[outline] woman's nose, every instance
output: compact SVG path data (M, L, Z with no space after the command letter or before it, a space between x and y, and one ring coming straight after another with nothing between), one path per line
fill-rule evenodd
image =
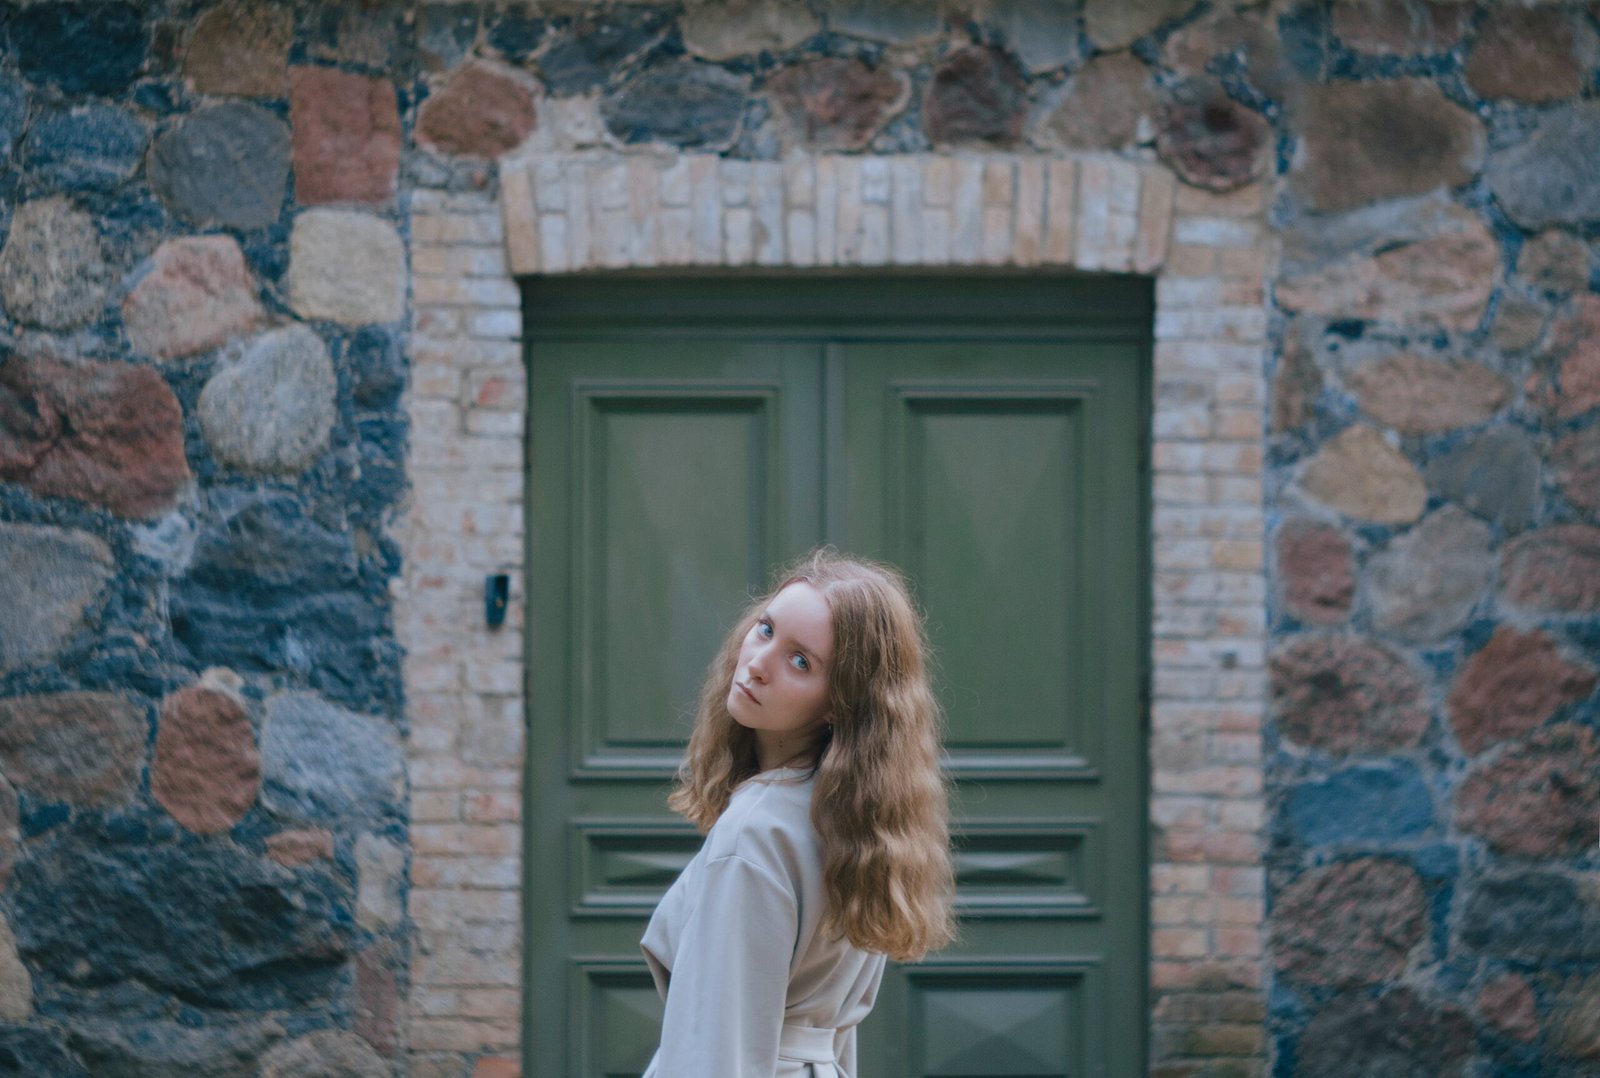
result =
M765 681L765 662L766 648L759 648L751 654L747 664L747 669L751 677Z

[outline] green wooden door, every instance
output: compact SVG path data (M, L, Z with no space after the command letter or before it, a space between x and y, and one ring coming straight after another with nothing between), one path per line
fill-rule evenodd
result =
M531 391L529 560L530 690L527 840L528 1074L638 1075L654 1047L660 1007L636 945L646 918L700 840L663 808L704 667L743 600L765 588L771 568L820 541L893 561L910 573L930 622L954 793L961 942L922 964L891 967L877 1007L860 1032L863 1077L1143 1074L1145 1014L1144 686L1147 478L1144 460L1150 297L1144 282L1106 279L859 279L533 282L526 296Z

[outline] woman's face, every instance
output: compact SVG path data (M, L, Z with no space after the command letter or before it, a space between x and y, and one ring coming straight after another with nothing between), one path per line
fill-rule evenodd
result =
M821 593L808 583L796 581L783 588L770 602L744 638L726 704L735 721L752 730L774 734L787 734L811 730L824 720L827 700L828 665L832 657L832 615Z

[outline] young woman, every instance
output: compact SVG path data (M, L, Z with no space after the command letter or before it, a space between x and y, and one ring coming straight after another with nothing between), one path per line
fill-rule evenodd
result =
M855 1026L871 1011L888 957L913 961L953 939L946 785L939 768L939 712L929 684L922 622L897 571L822 548L798 563L773 591L746 610L708 672L687 754L668 804L707 833L706 842L659 904L640 945L666 1004L661 1043L644 1078L856 1078Z

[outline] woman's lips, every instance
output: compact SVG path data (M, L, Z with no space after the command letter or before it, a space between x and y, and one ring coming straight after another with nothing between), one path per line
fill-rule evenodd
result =
M745 696L758 706L760 706L760 702L743 683L735 682L735 687L739 689Z

